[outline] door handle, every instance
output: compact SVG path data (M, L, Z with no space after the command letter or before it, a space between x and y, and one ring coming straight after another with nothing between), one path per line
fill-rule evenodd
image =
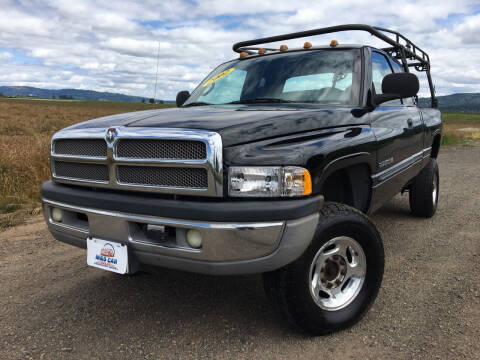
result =
M413 127L413 122L412 118L408 118L407 123L409 128Z

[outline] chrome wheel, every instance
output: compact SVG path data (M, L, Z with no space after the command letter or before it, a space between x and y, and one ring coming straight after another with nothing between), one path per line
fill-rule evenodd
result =
M437 175L438 174L434 173L433 180L432 197L433 201L433 205L435 206L437 202L438 184L437 185L438 181Z
M349 237L341 236L332 239L322 246L315 256L310 267L309 278L310 293L318 306L325 310L332 311L338 310L347 306L353 301L360 291L364 283L366 272L366 257L362 248L358 242Z

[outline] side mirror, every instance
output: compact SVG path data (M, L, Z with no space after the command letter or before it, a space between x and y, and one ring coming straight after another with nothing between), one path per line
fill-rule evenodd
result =
M190 95L189 91L181 91L177 94L176 99L176 103L177 107L179 107L183 105L188 99L190 96Z
M417 95L419 88L419 81L416 75L411 73L395 73L393 74L389 74L384 77L382 81L382 94L375 95L374 100L375 105L378 105L384 102L396 99L408 98Z

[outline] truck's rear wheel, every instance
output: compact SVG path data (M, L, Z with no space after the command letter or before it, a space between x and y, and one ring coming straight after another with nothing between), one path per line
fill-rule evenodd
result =
M375 300L381 284L384 266L384 253L381 238L375 227L366 216L354 209L341 204L326 203L322 210L316 233L310 245L302 256L294 262L276 271L264 274L264 286L268 297L275 307L294 325L313 335L321 335L347 328L360 320Z
M410 187L409 194L409 198L410 208L413 214L417 216L429 218L435 214L437 208L439 195L439 174L438 165L436 159L431 158L428 165L417 175Z

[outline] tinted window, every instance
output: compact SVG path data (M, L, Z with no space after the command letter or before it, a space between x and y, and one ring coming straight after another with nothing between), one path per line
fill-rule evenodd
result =
M395 73L399 73L404 72L403 68L398 63L392 59L390 59L390 62L392 66Z
M284 86L283 93L294 91L318 90L323 88L328 87L339 89L343 91L348 88L352 85L352 73L344 74L324 73L322 74L306 75L304 76L294 77L287 79Z
M322 74L317 74L294 77L287 79L283 89L283 93L295 91L303 91L320 89L328 86L332 84L332 80L334 75L333 73L326 73Z
M372 52L372 57L371 55L372 63L372 79L374 86L376 94L382 94L382 81L385 76L392 73L392 70L386 57L382 54L376 52ZM400 105L402 101L398 100L390 100L392 101L385 102L384 105Z
M400 65L390 57L389 59L395 73L400 73L404 72L404 70L402 66ZM403 104L405 105L412 106L415 104L413 100L413 98L404 98L406 99L402 99Z

